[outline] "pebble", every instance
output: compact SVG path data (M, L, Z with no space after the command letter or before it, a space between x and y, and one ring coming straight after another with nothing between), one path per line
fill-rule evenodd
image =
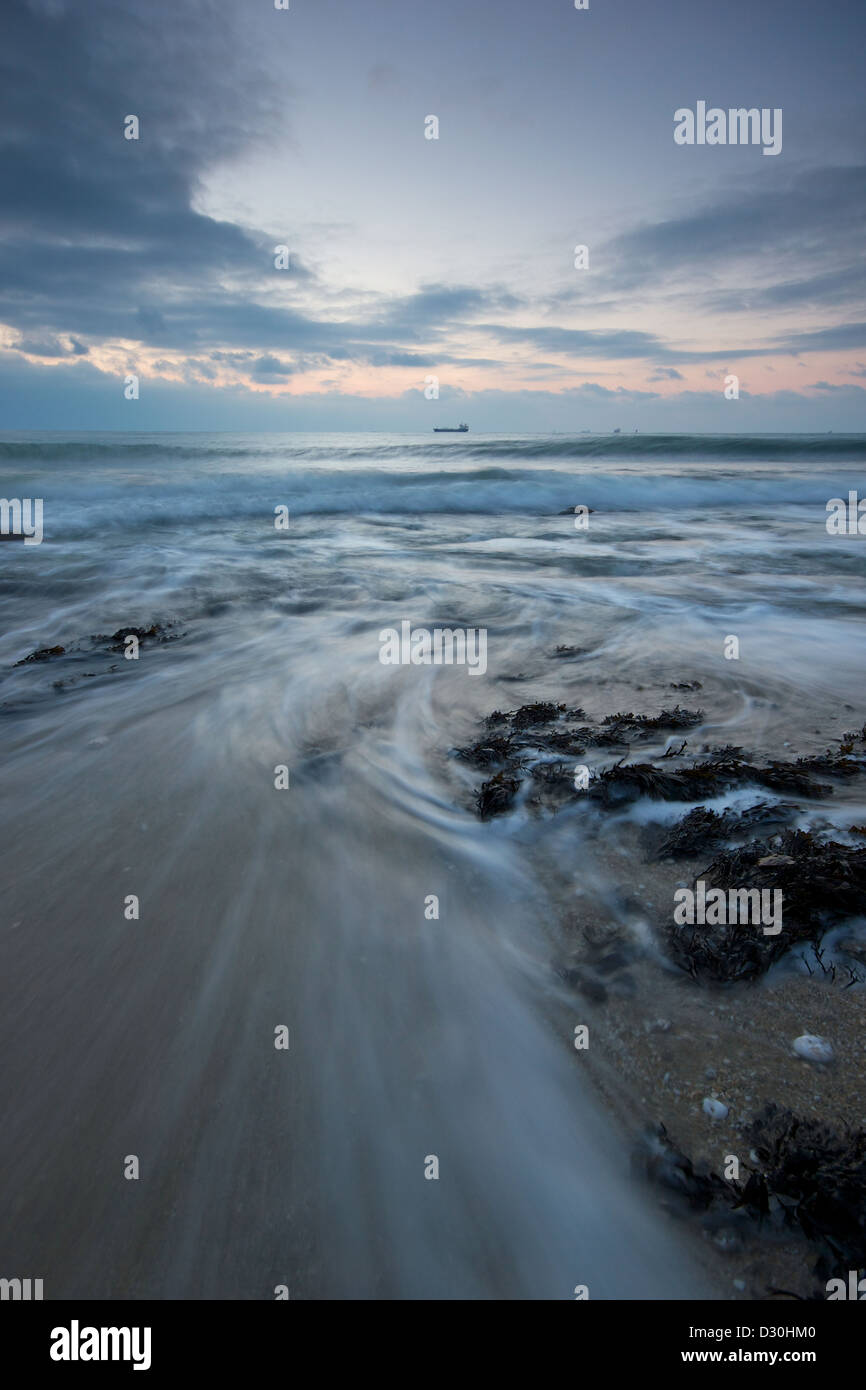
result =
M708 1066L705 1070L705 1078L711 1080L716 1078L717 1074L716 1070L713 1066Z
M823 1064L833 1060L834 1052L831 1043L826 1039L815 1035L803 1034L793 1041L793 1050L796 1055L808 1061Z
M741 1239L737 1233L729 1230L721 1230L713 1236L712 1241L721 1251L729 1251L737 1249L741 1243Z
M704 1098L702 1105L703 1111L714 1120L720 1120L725 1118L728 1114L728 1108L724 1103L712 1098Z
M733 1286L740 1291L744 1291L746 1287L746 1282L742 1279L737 1278L733 1280Z

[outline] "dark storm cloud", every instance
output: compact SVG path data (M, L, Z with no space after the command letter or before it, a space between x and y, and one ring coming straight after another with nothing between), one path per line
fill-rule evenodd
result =
M191 207L199 176L214 161L234 154L278 114L266 83L261 81L253 50L230 25L231 10L211 0L149 0L148 5L112 0L57 0L52 4L7 0L4 10L4 40L0 55L0 168L0 317L18 327L98 336L117 334L167 341L165 303L178 283L205 294L219 273L260 274L263 249L236 227L197 214ZM124 140L124 118L131 113L140 117L140 140Z
M298 287L315 283L314 275L293 251L290 272L275 271L270 241L192 210L198 180L211 164L232 155L286 119L257 61L257 48L232 21L232 11L214 0L151 0L145 9L130 0L58 0L51 4L10 0L0 67L0 181L4 194L0 217L0 319L24 334L18 348L33 355L65 356L57 335L75 332L78 353L87 350L80 340L129 339L146 345L188 351L227 344L264 352L281 349L384 365L436 366L429 353L412 354L405 345L428 343L449 324L515 306L518 300L504 291L428 283L409 296L384 299L352 323L314 318L285 303ZM131 113L140 118L140 140L123 139L124 118ZM451 353L438 362L462 360Z

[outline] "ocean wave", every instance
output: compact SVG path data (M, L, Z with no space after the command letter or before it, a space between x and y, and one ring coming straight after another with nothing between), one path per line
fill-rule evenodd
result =
M457 458L472 462L604 459L654 463L661 461L732 462L803 460L866 461L866 436L858 434L789 435L600 434L521 436L480 435L450 436L446 439L390 434L313 436L284 434L224 435L209 434L130 436L123 435L55 436L12 435L0 440L0 463L141 463L173 460L194 463L224 460L319 462L332 460L343 463L369 461L417 463Z
M91 480L79 487L53 486L44 488L44 528L47 539L74 533L138 532L147 527L227 526L254 518L271 519L277 506L286 506L293 518L334 515L430 516L517 515L559 517L567 527L566 511L583 504L602 517L637 512L658 517L695 511L740 520L759 517L771 525L776 514L788 507L811 508L822 530L827 500L857 486L858 476L793 477L788 473L773 476L713 477L691 474L652 474L580 473L515 469L510 472L438 471L398 475L382 470L295 470L268 477L218 475L193 482L172 482L161 476L149 484Z

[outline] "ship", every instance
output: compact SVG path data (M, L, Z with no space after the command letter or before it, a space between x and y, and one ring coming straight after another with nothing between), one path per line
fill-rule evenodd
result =
M469 427L467 423L461 422L457 427L434 427L434 432L459 432L464 433L469 431Z

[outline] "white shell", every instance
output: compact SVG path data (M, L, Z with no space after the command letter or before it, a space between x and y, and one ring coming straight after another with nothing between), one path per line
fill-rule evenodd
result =
M796 1055L808 1061L819 1063L828 1063L834 1058L834 1052L831 1043L826 1039L815 1035L803 1034L793 1041L793 1050Z
M703 1111L713 1119L718 1120L724 1119L728 1114L728 1107L723 1103L718 1100L711 1098L704 1098L702 1105Z

